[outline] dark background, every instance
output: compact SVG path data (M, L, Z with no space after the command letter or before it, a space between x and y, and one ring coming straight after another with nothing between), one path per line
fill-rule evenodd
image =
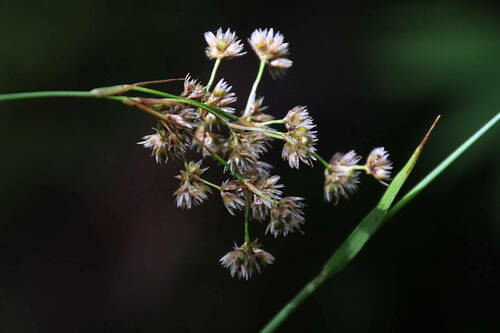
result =
M242 218L228 215L217 196L193 210L176 210L172 194L177 185L178 161L159 166L136 141L150 132L155 121L135 110L110 101L75 99L47 99L2 103L0 126L1 157L0 170L0 332L256 332L313 276L385 190L368 176L363 179L359 193L335 207L322 201L322 168L290 169L280 158L280 144L266 156L287 186L287 194L308 198L306 233L276 239L263 235L265 225L252 225L252 232L278 260L250 282L234 279L217 262L242 236ZM282 116L294 105L308 105L319 129L319 151L326 156L352 149L365 156L376 145L388 148L397 170L401 168L437 114L444 116L405 187L406 191L500 109L500 8L497 2L381 1L345 2L330 9L313 3L178 1L0 1L0 92L47 90L89 90L97 86L183 76L187 73L206 81L212 64L204 55L203 32L231 26L244 41L256 27L274 27L286 35L294 65L283 79L274 80L266 73L259 91L275 116ZM321 288L282 326L280 332L499 332L500 229L498 160L499 126L478 142L370 241L344 272ZM259 64L251 51L247 56L223 63L221 74L233 85L243 107ZM178 93L179 82L160 87ZM227 177L212 171L212 180L219 182Z

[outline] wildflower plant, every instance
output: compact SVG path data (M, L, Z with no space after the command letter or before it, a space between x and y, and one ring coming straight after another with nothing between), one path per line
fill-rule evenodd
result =
M99 98L117 101L151 115L156 121L152 134L145 135L138 143L151 151L151 155L157 163L171 163L176 159L182 167L177 177L179 186L174 195L177 207L188 209L202 204L211 196L220 197L229 214L243 217L243 239L219 260L221 265L229 270L230 276L247 280L275 261L274 256L265 250L255 237L250 236L250 223L266 223L265 236L269 239L301 232L306 221L305 214L305 198L285 194L284 187L272 166L263 160L272 144L282 144L281 156L291 168L299 169L302 164L312 168L317 163L324 168L324 196L327 201L336 204L352 195L358 190L361 178L365 174L388 187L377 205L363 220L326 263L320 274L304 287L264 328L262 332L272 332L308 297L325 281L340 271L355 257L374 232L407 204L500 119L500 113L494 117L393 206L396 196L411 172L438 118L401 171L392 179L393 165L389 158L389 152L383 147L374 147L365 160L353 150L344 153L336 152L328 162L317 151L318 135L315 122L306 106L292 106L288 111L277 114L269 114L262 96L257 97L257 91L266 66L273 77L282 77L293 64L290 59L289 44L285 42L283 34L272 29L256 29L247 40L259 61L257 74L245 104L237 105L238 99L229 82L222 78L217 79L222 61L246 55L243 43L232 30L219 28L216 32L205 32L206 56L214 62L211 74L206 84L187 73L184 78L142 82L98 88L89 91L53 91L4 94L0 95L0 101L46 97L72 97ZM161 84L179 80L183 81L183 88L179 95L144 87L151 84ZM214 162L220 166L221 180L207 179L205 172ZM132 92L144 93L151 97L126 96Z

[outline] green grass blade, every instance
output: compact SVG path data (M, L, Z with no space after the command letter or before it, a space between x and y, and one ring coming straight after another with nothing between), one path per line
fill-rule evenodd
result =
M444 160L431 172L423 179L389 210L387 219L389 219L404 207L439 175L459 157L463 153L490 129L500 120L500 113L497 113L495 117L494 117L484 125L473 135Z
M319 275L308 283L286 306L280 310L272 320L263 328L262 333L267 333L274 332L290 314L294 312L298 307L304 301L326 280L342 270L359 252L369 239L383 223L389 220L396 213L403 208L441 173L474 143L496 124L500 119L500 113L499 113L467 140L411 190L398 202L394 205L392 209L389 209L396 196L412 170L431 132L439 118L438 117L425 137L405 166L396 176L377 205L360 223L327 262Z
M389 208L414 167L431 133L438 121L440 117L438 116L429 130L404 167L395 177L387 189L376 207L372 209L353 231L339 248L333 254L324 266L320 274L306 285L292 301L287 304L264 328L261 332L266 333L272 332L306 299L326 280L342 270L361 250L369 239L379 228L383 224Z

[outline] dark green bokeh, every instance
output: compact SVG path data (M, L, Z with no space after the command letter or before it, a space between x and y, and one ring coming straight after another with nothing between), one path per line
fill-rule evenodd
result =
M366 177L357 195L335 207L323 202L321 168L290 170L279 157L279 147L267 155L292 195L306 196L308 204L306 233L276 240L263 234L265 225L253 225L253 232L277 259L276 264L251 281L233 280L216 261L243 237L241 220L228 215L215 195L208 204L190 211L176 210L172 196L180 163L158 166L136 142L155 124L146 115L109 101L53 99L2 103L0 128L2 147L0 255L4 266L0 279L1 331L15 332L255 332L308 281L378 199L384 189ZM189 72L206 81L212 65L204 55L203 32L223 26L235 29L243 40L257 27L276 27L290 43L294 66L283 79L273 80L267 74L259 91L271 107L270 112L279 117L294 105L308 105L317 123L320 137L319 148L323 155L354 149L365 156L374 146L386 146L398 168L402 166L437 113L444 115L409 181L408 189L500 109L499 8L495 2L364 2L339 5L333 12L321 7L298 7L277 3L210 2L64 1L3 1L0 6L0 92L47 90L88 90L97 86L182 76ZM343 273L320 289L282 328L283 332L333 331L338 332L497 332L500 327L495 301L499 298L500 256L498 129L492 130L373 238L361 254ZM232 84L242 105L255 75L258 60L250 53L246 56L223 64L221 74ZM177 92L181 85L173 83L167 87ZM216 171L211 173L214 180L222 180Z

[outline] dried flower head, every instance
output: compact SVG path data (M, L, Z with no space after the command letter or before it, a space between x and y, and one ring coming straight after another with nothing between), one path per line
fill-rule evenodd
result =
M142 145L146 148L151 148L152 150L151 156L155 156L155 159L157 163L165 162L166 163L168 159L167 148L167 141L165 137L162 133L155 129L156 133L149 135L144 136L141 141L137 143Z
M280 233L284 236L296 230L301 231L301 225L305 223L303 208L306 206L303 202L304 198L298 197L285 197L273 205L271 212L271 220L266 229L266 235L269 231L276 238Z
M379 147L372 150L367 159L366 164L367 170L367 174L369 174L384 184L387 185L384 181L389 180L391 175L392 166L392 162L388 159L389 155L388 151L385 150L384 147Z
M235 245L233 250L222 257L219 261L223 267L229 269L231 276L234 277L243 278L247 280L253 276L256 272L261 273L261 267L264 267L273 263L275 259L271 254L261 249L259 244L255 241L248 244L246 243L239 247Z
M245 205L244 194L243 187L240 181L236 180L227 180L221 185L221 189L220 191L223 202L225 206L231 215L235 215L236 212L241 210Z
M240 56L246 54L246 52L242 52L243 48L243 45L240 40L237 39L235 32L231 32L228 28L226 32L223 32L222 28L219 28L215 34L211 32L206 32L204 35L206 41L208 45L206 49L206 54L208 58L213 59L219 59L231 57Z
M317 159L312 154L317 150L314 146L318 140L316 136L316 131L312 131L306 127L302 126L289 131L287 134L288 138L283 147L282 153L282 157L284 160L288 160L290 167L298 169L300 161L310 166L314 165L312 161Z
M332 201L332 194L335 198L337 204L341 196L346 198L357 190L359 181L359 172L354 169L354 167L359 161L361 157L357 155L354 150L353 150L345 154L337 153L331 158L329 170L325 170L325 182L324 191L326 201Z
M269 177L266 175L261 177L254 184L255 188L259 190L263 194L272 200L280 200L282 192L283 191L279 190L285 186L277 183L281 177L276 175ZM272 207L271 202L265 199L261 196L254 193L253 198L251 205L252 213L254 218L261 221L265 220L269 214Z
M227 144L228 156L229 154L228 162L231 168L231 171L238 171L243 173L252 168L257 162L260 156L267 151L267 145L270 139L268 136L255 132L250 132L246 133L232 133Z
M195 79L191 78L189 74L188 73L184 80L184 89L181 95L183 97L189 98L190 99L198 99L204 96L205 94L205 87Z
M201 161L197 162L190 162L185 165L185 170L181 170L180 175L176 176L180 181L180 187L173 193L176 197L177 206L181 208L186 208L190 209L193 205L200 205L207 197L207 193L211 193L211 189L198 178L209 168L201 168Z

